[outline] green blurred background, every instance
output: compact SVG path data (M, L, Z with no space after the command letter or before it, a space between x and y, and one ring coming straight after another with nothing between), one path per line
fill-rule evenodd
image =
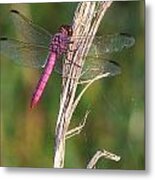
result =
M100 159L96 168L113 169L145 169L144 128L144 1L132 1L130 2L114 2L107 12L101 24L97 34L102 35L108 33L126 32L135 37L136 43L132 48L124 50L120 53L112 54L111 58L115 60L120 64L122 71L120 75L95 82L88 90L82 99L73 117L70 128L77 126L81 121L87 109L91 110L85 127L80 135L76 136L71 139L67 140L65 162L65 168L85 168L87 163L98 149L105 149L121 156L121 160L117 163L109 160ZM30 69L17 66L10 62L3 56L1 56L0 81L1 89L1 166L8 166L53 167L54 137L54 133L56 121L59 109L59 98L61 90L61 78L58 74L53 73L42 99L37 107L32 110L29 107L31 96L39 78L40 72L34 69ZM60 25L71 22L73 16L73 12L76 7L77 3L37 3L33 4L0 4L0 34L15 37L14 33L15 29L9 20L9 9L15 9L19 10L26 16L32 19L36 23L47 29L50 33L55 33Z

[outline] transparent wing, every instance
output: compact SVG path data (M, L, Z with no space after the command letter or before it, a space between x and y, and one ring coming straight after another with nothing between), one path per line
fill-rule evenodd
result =
M97 57L95 60L94 57L87 57L85 61L85 62L82 73L81 79L87 80L95 78L97 76L104 75L104 74L108 75L106 77L110 76L114 76L121 73L121 69L119 65L119 64L114 61L110 60L106 60L102 58L104 57Z
M119 52L126 48L128 48L132 47L135 43L135 39L131 35L124 33L118 33L116 34L109 34L102 36L95 36L94 40L89 51L88 56L95 56L100 54L101 55L109 53ZM74 40L78 39L79 43L79 49L80 47L80 41L81 41L87 37L73 37Z
M28 43L26 43L12 39L4 38L0 38L0 54L4 54L3 55L8 57L11 60L17 64L30 67L39 68L44 67L48 54L48 49L43 46L40 45L36 46L32 44Z
M127 34L123 33L119 34L111 34L103 36L96 36L90 49L87 57L86 58L83 70L83 74L81 78L84 79L92 79L99 75L102 75L107 74L107 76L114 76L120 73L121 71L119 64L114 61L105 60L105 55L108 53L120 52L121 51L125 48L129 48L133 46L135 42L135 39L131 36Z
M51 37L50 33L41 27L35 24L18 11L16 10L12 10L10 11L12 15L12 19L16 28L17 28L17 32L21 35L20 39L24 42L30 43L34 44L43 45L46 47L49 45L51 38Z
M63 65L65 61L66 56L64 55L62 56L58 59L57 60L55 64L54 71L62 75L63 73Z
M96 53L101 54L109 53L118 52L122 51L124 48L129 48L133 46L135 42L135 39L131 36L127 34L123 33L119 34L111 34L103 36L96 36L93 42L92 46L90 50L89 55Z
M122 71L121 70L119 66L116 62L112 61L104 60L104 58L106 55L107 54L117 52L119 52L126 48L129 48L133 46L135 42L135 38L130 35L125 33L122 33L118 34L108 34L104 36L96 36L91 47L87 56L86 59L82 75L82 79L90 79L95 77L98 75L107 74L107 76L113 76L118 74ZM58 60L55 68L57 72L62 74L62 60ZM79 41L87 37L77 37L77 36L72 39L78 39Z

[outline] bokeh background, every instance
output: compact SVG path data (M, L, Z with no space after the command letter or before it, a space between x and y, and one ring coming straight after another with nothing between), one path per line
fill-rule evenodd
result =
M85 127L80 135L76 136L71 139L67 140L65 162L65 168L85 168L87 163L98 149L105 149L121 156L121 161L115 162L108 160L100 159L96 168L113 169L145 169L144 113L144 65L144 1L128 1L126 2L114 2L107 12L101 24L97 34L102 35L108 33L112 33L123 32L128 33L135 37L136 42L133 47L111 55L111 59L113 59L120 64L122 72L120 75L110 78L103 79L96 82L91 86L83 97L73 117L70 128L77 126L81 121L87 109L91 110ZM29 107L32 94L40 75L41 71L17 66L10 62L8 57L1 55L0 77L1 103L0 111L1 125L1 166L44 167L53 167L54 135L56 121L59 109L59 98L61 90L61 76L54 72L49 81L41 101L37 107L32 110ZM60 25L71 22L77 3L32 3L30 4L0 4L0 34L16 38L20 32L15 32L15 28L9 18L9 9L15 9L19 10L24 14L35 22L54 34Z

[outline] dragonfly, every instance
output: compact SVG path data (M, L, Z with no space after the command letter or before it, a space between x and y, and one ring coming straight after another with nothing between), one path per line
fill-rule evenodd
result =
M36 68L43 68L41 76L33 93L30 105L31 108L35 107L38 103L43 93L49 79L53 71L57 67L60 57L65 56L67 51L69 50L69 45L73 43L70 39L73 33L72 25L62 25L56 34L52 35L46 30L40 26L35 24L21 13L17 10L11 10L10 12L13 18L16 27L21 35L20 40L4 37L0 37L0 53L10 57L8 58L17 64L24 66ZM110 60L105 60L103 55L115 52L119 52L125 48L129 48L133 46L135 42L135 38L127 34L121 33L116 34L112 34L103 36L96 36L92 46L88 54L88 59L84 65L83 75L81 78L85 79L92 78L99 74L109 73L109 76L113 76L120 73L120 68L119 64L114 61Z

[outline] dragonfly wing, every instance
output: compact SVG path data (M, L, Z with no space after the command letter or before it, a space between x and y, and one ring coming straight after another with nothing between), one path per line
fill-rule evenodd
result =
M48 54L48 49L43 46L34 46L33 44L27 43L26 43L12 39L4 38L0 38L0 54L4 54L4 56L6 56L11 60L17 64L21 65L35 68L39 68L44 67Z
M63 55L58 59L57 59L55 64L54 71L57 72L57 73L62 75L63 73L63 67L65 60L66 56L64 55Z
M12 10L10 11L12 15L12 19L16 28L17 28L17 32L21 35L20 39L25 42L27 42L29 43L43 45L47 47L49 44L51 40L51 36L50 33L43 28L35 24L18 11L16 10Z
M88 54L88 56L103 54L109 53L118 52L124 49L125 48L129 48L133 46L135 42L135 38L129 35L124 33L119 33L121 34L108 34L104 36L96 36L94 40L92 45Z
M81 79L85 80L89 80L101 75L107 75L104 77L114 76L121 73L121 69L119 65L119 64L114 61L110 60L102 60L104 59L100 57L99 56L97 60L93 59L93 56L91 60L91 58L92 57L87 57L85 61L85 62L82 73ZM91 61L91 64L90 62ZM92 63L93 62L95 63Z
M55 72L56 72L62 75L63 73L63 69L65 64L65 69L68 69L69 72L71 65L72 62L66 59L66 55L62 55L56 62L55 65L55 69L54 67Z
M133 46L135 42L135 38L130 35L125 33L122 33L118 34L108 34L104 36L96 36L90 49L88 54L86 58L85 66L82 78L86 79L95 77L96 76L101 73L102 74L110 72L108 76L116 75L120 73L120 68L118 64L113 61L104 61L103 58L107 53L119 52L125 48L129 48ZM57 61L55 69L57 72L62 74L62 61L58 60L60 61ZM80 41L79 42L87 37L75 36L72 38Z

